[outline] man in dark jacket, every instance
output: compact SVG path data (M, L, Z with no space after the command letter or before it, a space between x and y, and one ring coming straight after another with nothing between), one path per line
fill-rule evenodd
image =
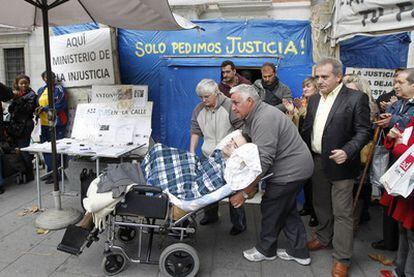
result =
M285 107L282 102L283 99L292 100L292 96L291 91L288 87L279 80L277 76L276 67L273 63L267 62L263 64L261 69L262 79L257 80L254 82L254 86L258 93L261 98L264 102L276 107L283 112L287 111Z
M338 60L331 58L327 58L320 61L316 66L316 76L320 93L315 95L310 98L302 131L303 138L313 153L315 168L312 178L313 188L313 204L319 223L316 232L316 238L307 243L308 249L312 251L325 248L332 242L334 262L332 276L337 277L347 276L348 269L352 255L353 241L353 221L352 212L354 179L359 175L360 165L360 151L368 141L370 132L369 103L367 94L347 88L342 82L342 63Z
M381 95L376 99L376 102L380 111L380 112L384 112L394 103L401 97L397 96L395 91L394 89L389 92ZM396 70L395 68L394 79L394 83L399 73L405 69L403 68L397 68Z
M0 101L3 102L8 101L12 99L14 95L12 90L6 86L4 84L0 83ZM2 105L0 105L1 116L0 117L0 143L5 142L4 126L3 121L3 112ZM3 181L2 166L2 157L3 157L0 153L0 194L3 194L5 190L3 185L4 179Z
M233 62L229 60L225 60L221 65L221 81L219 85L219 90L226 96L230 98L230 89L240 84L251 84L251 82L236 72L236 70L235 66Z

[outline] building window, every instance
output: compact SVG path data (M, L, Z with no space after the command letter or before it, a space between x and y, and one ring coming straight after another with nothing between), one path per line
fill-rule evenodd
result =
M25 72L24 63L24 48L12 48L8 49L4 49L5 71L6 81L6 85L10 87L12 87L14 81L17 75L26 73Z

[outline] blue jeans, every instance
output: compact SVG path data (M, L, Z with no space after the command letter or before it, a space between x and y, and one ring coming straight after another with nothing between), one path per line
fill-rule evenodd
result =
M46 142L50 142L51 138L49 130L49 126L41 126L41 130L40 141L41 143ZM43 153L43 155L47 168L47 172L48 172L52 171L52 155L48 153ZM56 140L61 139L65 137L66 126L56 126ZM58 161L58 165L59 167L60 160L59 158Z

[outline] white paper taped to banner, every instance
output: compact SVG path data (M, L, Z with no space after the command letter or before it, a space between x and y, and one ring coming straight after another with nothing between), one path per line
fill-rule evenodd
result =
M56 74L58 81L67 87L84 86L95 84L114 84L115 81L110 31L109 27L100 29L51 37L51 55L52 71Z
M91 103L111 103L118 102L126 104L128 101L133 102L133 107L145 107L148 100L148 85L107 85L92 85Z
M78 104L71 137L76 139L89 141L95 144L119 146L132 144L137 145L144 144L148 145L150 136L152 131L151 126L152 102L147 102L145 107L138 108L134 107L130 108L119 108L116 103L98 103Z
M335 0L335 15L333 27L333 38L338 42L346 39L358 34L364 34L379 35L387 33L394 33L413 30L414 26L414 1L404 0Z
M371 90L373 98L376 99L381 95L390 92L393 88L393 79L395 74L394 70L387 69L369 68L360 68L346 67L346 74L354 74L359 75L367 79L370 85Z

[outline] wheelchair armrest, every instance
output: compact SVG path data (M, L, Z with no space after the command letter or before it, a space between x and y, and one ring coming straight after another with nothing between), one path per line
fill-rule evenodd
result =
M156 187L145 185L134 185L131 190L134 191L141 193L162 193L162 189L160 187Z

